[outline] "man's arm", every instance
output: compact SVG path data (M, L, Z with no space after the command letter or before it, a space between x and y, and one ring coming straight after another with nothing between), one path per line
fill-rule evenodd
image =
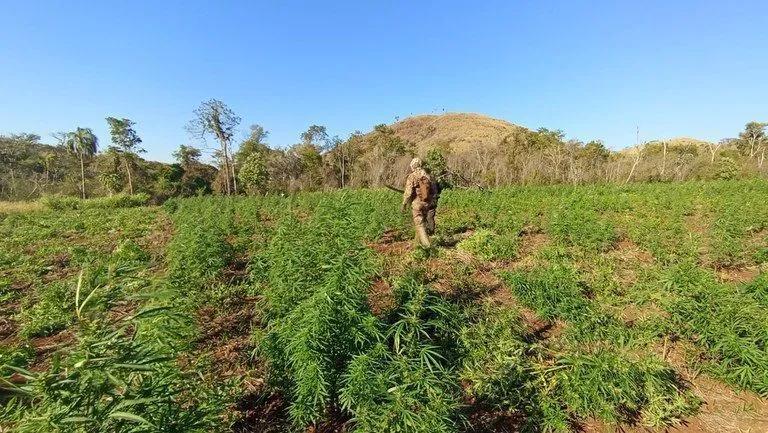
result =
M403 194L403 198L401 206L401 211L404 212L406 211L408 205L410 205L413 199L413 188L411 176L409 175L406 179Z

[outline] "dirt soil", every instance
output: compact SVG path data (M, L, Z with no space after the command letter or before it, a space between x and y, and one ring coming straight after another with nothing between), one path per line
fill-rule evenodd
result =
M756 266L749 267L734 267L722 268L718 270L718 277L722 282L740 284L749 282L755 279L760 273L760 267Z
M698 414L683 421L680 425L662 430L654 430L639 426L623 426L619 429L593 420L584 424L584 433L613 433L619 431L630 433L644 433L656 431L663 431L671 433L763 433L768 432L768 403L751 393L739 393L734 391L720 382L702 375L696 378L692 384L692 389L704 402Z

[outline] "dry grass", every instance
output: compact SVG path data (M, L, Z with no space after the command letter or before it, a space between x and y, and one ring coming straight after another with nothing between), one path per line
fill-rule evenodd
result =
M414 144L416 153L422 154L434 147L448 149L458 154L478 148L493 148L498 146L504 139L519 134L528 129L506 121L475 113L446 113L438 115L429 114L412 116L399 121L389 126L397 136ZM670 149L689 147L706 149L710 142L688 137L676 137L662 140L653 140L647 144L667 143ZM621 153L630 154L637 151L634 145L620 151Z
M455 152L462 152L480 146L495 147L506 137L524 130L524 128L505 121L478 114L468 113L447 113L440 115L420 115L407 118L391 125L392 129L396 135L415 144L418 151L422 152L434 147L448 147Z
M38 202L14 202L0 201L0 214L4 214L19 213L35 211L42 210L43 206Z

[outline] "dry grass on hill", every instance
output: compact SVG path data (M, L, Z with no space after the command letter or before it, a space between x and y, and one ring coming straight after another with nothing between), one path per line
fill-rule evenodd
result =
M38 202L32 202L28 201L16 202L0 201L0 214L5 214L16 213L33 211L42 209L44 207Z
M497 147L505 137L511 136L526 130L527 128L499 119L476 113L447 113L438 115L417 115L403 119L389 126L397 136L414 144L418 153L422 153L431 148L436 147L450 148L454 152L460 153L480 146L489 147ZM689 137L676 137L671 139L649 141L650 144L659 143L666 141L670 148L693 146L705 149L709 142ZM621 152L631 152L634 146L629 145Z
M423 151L433 147L449 146L452 151L461 152L476 146L496 146L506 137L520 131L526 129L505 121L478 114L468 113L448 113L440 115L420 115L407 118L395 123L390 126L397 136L415 144L416 150Z

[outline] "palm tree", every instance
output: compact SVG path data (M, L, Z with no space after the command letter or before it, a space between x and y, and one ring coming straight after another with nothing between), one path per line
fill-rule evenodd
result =
M78 127L76 130L67 134L65 140L65 145L69 152L78 154L81 170L81 186L82 198L86 199L85 189L84 158L92 156L97 152L98 144L98 138L95 136L90 128L82 128Z

